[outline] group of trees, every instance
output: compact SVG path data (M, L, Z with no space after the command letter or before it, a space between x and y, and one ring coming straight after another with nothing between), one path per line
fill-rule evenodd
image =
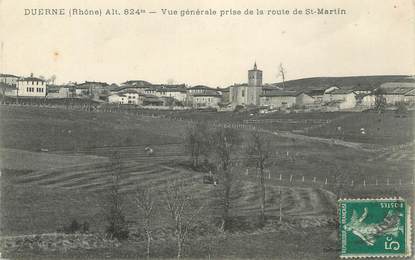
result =
M146 239L146 255L149 259L151 255L151 243L153 239L152 233L153 229L153 221L157 210L161 208L169 215L177 242L177 257L180 258L182 254L184 244L190 233L189 231L194 227L196 219L203 207L196 204L192 196L186 191L184 182L178 180L167 184L163 192L156 192L150 187L144 187L138 186L135 193L134 202L139 213L138 219L142 224L142 229ZM107 221L107 225L106 232L110 238L115 238L121 240L128 238L129 234L128 223L126 220L125 205L126 196L121 189L122 187L121 182L123 178L122 170L122 164L118 153L114 153L111 158L111 184L105 200L105 213Z
M234 165L238 159L237 151L241 149L242 138L236 130L231 128L218 128L210 129L203 123L198 123L188 129L185 142L187 151L190 157L193 168L207 168L211 171L218 177L219 183L217 190L221 212L221 221L220 230L225 231L229 228L230 218L231 200L233 192L235 192L240 184L240 179L234 169ZM244 149L244 151L238 155L247 158L246 163L254 164L257 170L258 176L259 195L260 221L261 226L265 224L265 216L266 206L265 201L266 195L265 176L265 172L269 165L272 149L264 134L258 131L253 131L249 137L248 145ZM208 165L207 167L201 167L201 164ZM215 168L209 167L211 165L215 165Z
M218 229L222 231L228 230L230 226L230 213L233 194L238 188L240 181L234 167L237 157L237 152L241 147L242 137L235 129L227 128L216 128L210 129L201 122L188 129L186 136L186 149L191 159L191 166L208 171L217 176L219 181L215 191L218 197L215 201L219 210L220 223ZM175 180L167 184L163 191L156 191L150 187L137 187L134 203L138 211L142 229L146 239L146 254L149 259L151 252L151 245L153 238L152 231L154 230L153 221L157 212L164 212L163 214L169 217L176 240L178 259L182 256L184 244L200 219L202 209L206 207L206 203L195 200L186 187L189 185L179 180ZM128 237L128 227L123 206L124 195L121 190L122 174L121 160L118 154L113 154L111 161L111 183L107 198L106 216L108 225L106 231L112 238L123 239ZM265 175L266 168L269 167L269 161L272 151L270 144L260 132L254 131L250 135L248 144L241 155L248 158L248 163L254 164L258 172L260 223L265 224L266 205L265 200L266 196Z

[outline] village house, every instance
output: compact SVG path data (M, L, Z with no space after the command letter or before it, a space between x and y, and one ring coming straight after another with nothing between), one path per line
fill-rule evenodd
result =
M229 95L230 91L229 87L225 88L219 88L219 87L215 90L219 92L220 92L222 97L222 101L220 102L225 103L229 103Z
M314 104L322 104L324 95L336 89L340 89L336 86L325 86L323 87L312 87L304 92L306 93L306 94L313 98L314 102Z
M144 94L142 102L143 106L159 107L164 106L165 106L166 101L154 95L148 94Z
M112 94L109 96L108 97L108 102L111 104L128 104L128 99L126 95L121 93L117 93L119 94Z
M127 104L141 105L142 103L142 99L140 98L140 94L135 91L131 90L121 93L124 94L126 96L127 100Z
M109 94L109 87L108 83L102 82L89 81L85 81L85 82L80 84L76 84L75 89L75 94L79 97L90 98L95 100L99 100L101 95L104 94Z
M409 92L405 93L404 99L404 103L409 104L415 104L415 89L410 90Z
M377 87L375 86L377 85L363 84L359 83L355 85L350 85L342 86L341 89L344 89L353 90L354 93L358 95L362 95L362 96L373 93Z
M190 87L187 89L189 94L190 95L204 93L211 91L215 91L215 89L204 85L195 85L197 86Z
M3 83L0 82L0 84L1 92L2 96L16 97L17 95L17 87L14 85L10 85Z
M70 98L74 96L74 92L75 90L74 86L66 85L48 85L47 88L47 98L54 99Z
M19 78L19 77L14 75L8 74L0 74L0 83L4 83L4 84L12 86L16 86L17 85L17 81Z
M290 108L295 106L297 101L297 96L298 96L303 93L294 91L278 90L274 90L272 91L267 91L261 94L260 97L260 105L272 109L285 109Z
M188 99L187 90L186 86L183 84L181 85L162 85L155 90L155 95L159 97L169 97L173 98L177 101L181 102L183 105Z
M30 75L32 76L24 78L21 78L17 80L17 91L16 96L23 97L45 97L47 93L47 85L45 81L45 80L39 78L33 77L33 74Z
M415 83L411 82L388 82L390 83L385 83L381 85L379 91L381 94L385 99L387 104L394 105L401 102L405 102L405 100L411 100L412 91L415 89Z
M192 106L195 108L219 108L219 104L221 103L222 97L222 95L217 91L211 90L201 93L194 93L192 96Z
M121 84L121 85L118 89L112 90L118 92L123 90L128 89L134 90L139 93L145 93L145 90L154 86L152 83L142 80L130 80Z
M358 94L357 96L356 94L357 101L357 105L367 108L372 108L375 106L376 100L376 95L372 94Z
M323 103L328 106L334 107L340 110L346 109L350 109L355 107L357 102L356 98L356 94L350 89L336 89L329 92L330 93L325 93L323 97Z

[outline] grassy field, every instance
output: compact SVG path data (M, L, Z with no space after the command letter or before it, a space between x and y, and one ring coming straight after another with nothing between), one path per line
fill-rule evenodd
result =
M60 151L65 150L74 151L86 148L108 146L125 146L155 144L174 143L181 142L184 126L178 122L154 119L138 118L132 115L125 114L95 113L80 111L69 111L60 109L29 107L2 107L0 110L0 130L1 134L0 147L21 149L35 151L42 149L47 149L50 151Z
M80 222L88 221L92 232L103 232L105 228L105 205L111 178L109 158L115 151L121 156L121 191L125 194L124 205L129 223L133 226L140 226L140 217L134 204L134 191L137 186L153 187L159 198L157 214L154 221L159 239L172 230L161 198L166 184L174 180L184 180L187 184L187 191L193 195L200 204L215 205L215 186L201 183L204 173L194 171L184 166L187 159L183 144L183 137L187 122L122 114L99 113L40 108L2 107L0 121L1 173L1 235L12 235L53 232L75 219ZM234 170L239 180L238 192L233 196L231 213L234 219L234 229L229 234L194 238L186 249L185 256L205 258L209 256L217 258L245 258L258 257L278 259L306 258L333 259L337 256L336 250L335 227L324 222L335 218L335 202L338 195L350 197L401 196L413 203L413 186L409 185L413 175L413 146L407 146L397 149L390 147L372 150L346 147L304 138L298 139L268 134L269 141L275 150L267 181L267 202L268 230L258 230L256 224L258 213L258 189L255 169L250 165L244 163L245 147L241 146L237 155L241 162ZM98 259L105 257L130 257L143 256L143 243L126 241L118 250L104 251L68 252L60 257L78 258L88 256ZM158 257L174 257L174 240L158 239L154 242ZM370 120L371 114L323 114L310 114L310 118L319 118L329 115L340 121L351 120L357 125L359 115L363 121ZM214 206L208 206L203 214L205 221L214 222L218 212ZM285 229L275 224L279 216L279 204L281 200L284 223L295 228ZM406 122L395 135L399 135L413 128ZM154 155L148 156L143 149L149 144L154 150ZM309 222L320 223L321 227L299 227ZM286 118L306 119L304 114L282 116ZM243 130L242 135L246 140L250 133ZM29 252L21 252L22 256L34 256ZM385 121L394 119L385 114ZM332 237L324 243L320 242L327 237ZM40 260L51 256L44 254ZM38 152L47 148L50 152ZM388 178L390 186L384 185ZM392 128L392 123L383 123ZM363 187L363 181L369 185ZM318 182L312 183L314 177Z

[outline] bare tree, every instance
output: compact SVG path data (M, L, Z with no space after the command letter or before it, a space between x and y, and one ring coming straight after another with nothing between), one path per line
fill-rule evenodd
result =
M261 225L265 225L265 212L266 208L265 201L266 197L265 176L265 169L268 165L271 154L271 148L270 143L266 140L265 136L258 131L254 131L251 136L251 140L249 145L247 151L249 157L255 164L257 170L260 190L260 207Z
M235 181L234 175L232 171L233 160L233 156L236 150L237 145L241 141L235 129L229 128L219 128L212 134L211 139L212 151L217 167L217 171L219 178L219 186L220 192L222 212L222 221L221 228L223 232L228 228L229 220L229 213L231 205L231 196L233 189L235 185Z
M143 214L144 222L144 230L146 234L147 240L147 246L146 251L148 260L150 257L150 252L152 236L151 220L153 216L154 202L153 196L152 192L150 188L137 188L136 193L136 204L139 210L141 210Z
M183 246L185 242L189 235L189 231L194 227L196 218L199 214L203 207L203 206L196 208L193 198L185 191L184 182L174 182L167 185L165 192L165 201L169 212L174 223L175 234L177 242L177 258L180 259L182 255L183 250Z
M110 187L109 196L107 196L108 204L107 213L106 213L109 224L107 228L107 233L112 237L119 239L124 239L128 237L128 230L122 205L123 203L123 196L120 191L121 187L121 161L120 157L118 153L114 153L111 158L111 180Z
M189 127L186 134L185 147L186 151L190 154L190 157L192 161L192 167L196 167L200 166L200 158L203 156L207 156L210 148L209 145L209 135L206 124L205 124L199 122L194 125Z
M285 82L286 72L285 68L284 68L282 63L280 63L278 71L278 76L276 77L281 77L282 79L282 83L284 89L285 87Z

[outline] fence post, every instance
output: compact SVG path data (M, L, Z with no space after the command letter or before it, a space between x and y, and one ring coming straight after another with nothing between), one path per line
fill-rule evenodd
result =
M376 187L378 184L378 180L376 178L375 183Z
M279 190L279 195L280 199L279 204L279 221L281 224L282 220L282 190L280 185Z
M279 175L279 180L282 181L282 174Z
M366 186L366 182L364 178L363 183L364 188Z
M351 186L354 186L354 180L351 180Z
M302 177L302 182L306 181L305 180L305 177L303 175Z
M292 182L293 176L294 175L290 175L290 184Z
M329 184L328 183L327 176L325 179L325 185Z
M271 179L271 176L269 171L268 175L268 179Z
M313 183L317 182L316 181L316 177L313 177Z
M403 180L399 179L399 185L402 185L402 181Z

